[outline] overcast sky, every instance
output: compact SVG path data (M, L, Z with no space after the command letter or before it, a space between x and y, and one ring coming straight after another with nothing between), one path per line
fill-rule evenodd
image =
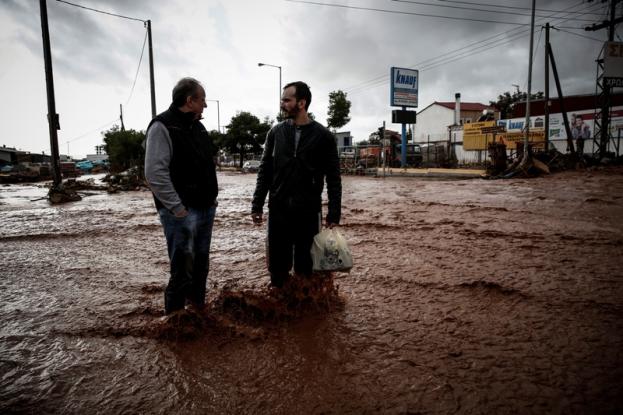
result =
M309 110L325 125L329 92L340 89L346 91L351 102L351 122L341 130L351 132L357 142L364 139L386 120L388 128L399 130L400 126L391 123L388 74L393 66L420 70L418 111L435 101L453 101L456 92L461 92L463 102L488 103L506 90L527 89L531 0L430 0L408 1L374 0L320 0L305 3L281 0L75 0L71 3L152 22L157 112L169 107L172 87L183 76L194 76L204 84L208 98L220 101L220 125L225 126L238 111L248 111L262 119L267 116L274 119L278 110L279 76L278 68L257 66L262 62L282 67L283 84L301 79L310 85L314 99ZM59 152L79 158L94 153L94 146L102 144L101 132L111 127L119 117L119 105L123 103L125 127L144 131L151 117L147 47L130 97L146 32L142 22L97 13L53 0L47 0L57 111L60 115ZM50 152L39 0L0 0L0 118L2 125L0 144L33 152ZM608 6L600 0L537 0L537 25L534 40L535 54L532 91L543 91L545 22L561 28L550 35L564 95L595 93L596 59L607 36L606 30L586 32L583 27L605 20ZM204 123L208 129L217 129L217 102L208 102ZM556 93L552 77L551 92Z

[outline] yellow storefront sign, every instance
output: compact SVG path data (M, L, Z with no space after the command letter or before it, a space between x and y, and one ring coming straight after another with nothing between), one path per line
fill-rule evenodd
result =
M488 143L492 143L494 139L494 134L479 134L467 135L466 136L464 132L463 142L463 146L464 150L487 150Z
M517 148L517 142L524 142L525 132L506 132L498 135L498 139L502 139L505 144L506 144L507 148L512 150ZM533 144L534 147L543 148L545 139L545 134L543 130L537 130L533 131L530 131L528 139L529 143Z
M502 132L494 134L493 133L485 134L480 133L481 128L478 129L470 130L470 134L467 134L467 130L464 130L463 143L464 150L487 150L489 143L496 142L501 142L506 144L508 150L515 150L517 147L517 142L523 142L524 138L524 132ZM543 148L545 139L544 131L540 130L531 131L529 135L529 141L535 148ZM484 123L476 123L480 125Z
M496 121L487 121L483 122L470 123L464 124L464 129L463 136L482 135L482 129L496 126Z

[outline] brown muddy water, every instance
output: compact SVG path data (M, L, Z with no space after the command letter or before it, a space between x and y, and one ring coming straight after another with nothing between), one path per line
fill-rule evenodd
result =
M91 192L79 202L55 207L35 200L47 191L32 184L0 187L0 413L387 413L392 414L623 413L623 169L566 173L543 178L500 181L344 177L343 225L340 229L350 242L356 264L352 271L292 288L294 295L287 300L268 290L264 254L264 228L253 227L248 216L255 175L219 174L221 191L214 232L209 288L210 306L205 316L189 314L164 325L160 320L168 268L164 238L148 191L111 194Z

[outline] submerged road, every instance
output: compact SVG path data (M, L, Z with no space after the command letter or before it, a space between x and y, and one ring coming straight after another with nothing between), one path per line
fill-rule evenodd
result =
M32 185L0 186L0 412L5 413L376 413L470 414L491 413L618 413L623 411L623 219L623 169L599 171L563 173L535 179L506 180L344 177L343 225L340 229L349 241L356 261L353 270L323 281L310 303L303 295L297 305L285 305L269 291L264 255L264 228L253 227L248 216L256 176L231 173L218 175L221 189L213 239L209 283L210 309L207 315L178 322L187 326L173 336L160 323L168 266L164 238L148 191L113 194L92 191L79 202L57 206L33 200L46 194L46 189Z

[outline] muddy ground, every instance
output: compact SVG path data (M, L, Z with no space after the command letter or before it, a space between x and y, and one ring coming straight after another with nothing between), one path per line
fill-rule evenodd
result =
M47 189L33 185L13 185L0 187L0 413L388 413L392 414L623 413L623 170L613 168L507 181L344 177L343 232L352 245L355 269L292 290L293 297L285 299L268 290L264 254L264 229L253 227L248 216L255 175L220 173L221 194L215 225L209 286L210 307L206 315L189 314L173 324L160 322L168 267L164 238L148 191L113 194L89 191L81 201L56 207L38 199Z

